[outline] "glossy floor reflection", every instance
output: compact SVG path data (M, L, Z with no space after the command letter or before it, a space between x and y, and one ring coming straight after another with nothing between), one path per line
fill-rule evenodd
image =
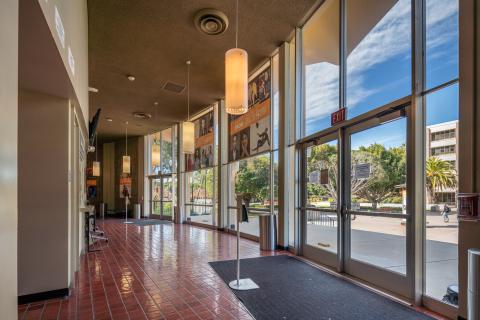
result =
M82 257L80 269L76 281L77 285L74 293L66 300L57 299L19 306L19 319L251 319L248 312L206 262L218 260L234 259L236 255L236 238L231 235L193 226L172 224L148 226L124 225L122 220L106 220L98 222L110 239L110 243L96 245L95 249L99 250ZM245 239L241 239L241 258L286 253L282 252L271 253L259 251L258 243Z

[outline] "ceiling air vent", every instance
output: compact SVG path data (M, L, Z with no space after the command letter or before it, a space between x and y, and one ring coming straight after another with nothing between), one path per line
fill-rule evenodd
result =
M135 118L146 120L153 118L152 117L152 115L148 113L142 112L134 112L133 115Z
M196 13L194 19L194 23L197 29L201 32L207 35L218 35L224 33L227 29L229 24L227 16L222 12L215 9L202 9Z
M177 84L170 82L166 82L164 86L163 85L163 90L173 92L178 94L182 93L186 86Z

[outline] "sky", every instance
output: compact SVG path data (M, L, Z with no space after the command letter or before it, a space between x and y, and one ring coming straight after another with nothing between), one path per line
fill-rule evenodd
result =
M352 118L365 112L410 94L411 90L411 0L399 0L370 31L355 48L348 48L347 67L347 117ZM428 89L458 77L458 0L426 0L427 9L426 14L426 85ZM325 61L305 66L306 136L330 126L330 114L338 108L338 66ZM456 84L426 96L427 118L427 125L458 119L458 85ZM384 125L360 135L356 139L361 144L363 140L367 145L376 142L391 146L399 145L405 142L406 130L404 119ZM355 28L354 24L346 28Z

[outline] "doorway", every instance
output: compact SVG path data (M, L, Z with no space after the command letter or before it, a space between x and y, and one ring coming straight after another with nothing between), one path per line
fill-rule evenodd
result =
M173 217L173 180L172 175L159 175L161 176L150 177L150 207L151 217L153 218L172 221Z
M407 252L411 240L409 236L413 221L406 209L407 171L407 119L405 109L385 113L354 123L348 123L342 128L304 143L302 149L303 190L302 195L302 254L308 258L322 264L403 297L410 298L412 291L412 284L409 266L414 262L412 256Z

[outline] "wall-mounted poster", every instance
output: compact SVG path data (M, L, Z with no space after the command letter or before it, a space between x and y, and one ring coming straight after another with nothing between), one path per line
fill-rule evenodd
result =
M198 170L200 169L214 166L214 112L212 110L194 121L195 138L194 143L194 154L189 154L185 155L185 163L186 171Z
M131 177L121 177L120 180L120 189L119 187L120 194L120 198L124 198L126 197L130 198L131 196L131 188L132 182Z
M248 99L249 107L247 112L242 115L229 115L229 161L234 161L267 151L271 149L271 122L270 118L271 114L270 109L271 81L270 67L263 71L249 83L248 90Z

